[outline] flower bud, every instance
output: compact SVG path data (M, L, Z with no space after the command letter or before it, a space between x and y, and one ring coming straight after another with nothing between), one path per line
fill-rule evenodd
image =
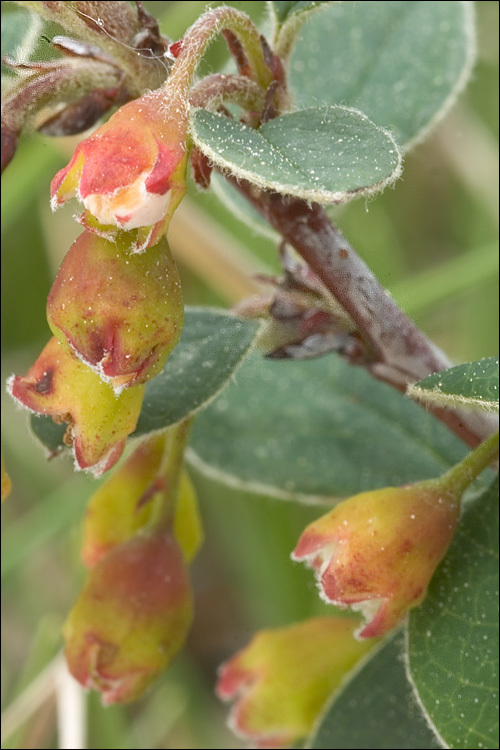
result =
M67 422L68 426L64 441L73 447L77 467L81 469L91 469L96 476L112 467L123 451L127 437L135 428L141 408L144 395L144 386L129 388L117 396L110 385L104 382L89 368L67 353L54 336L45 347L35 363L25 376L12 376L8 382L9 393L23 406L36 413L50 415L56 422Z
M165 503L168 490L168 477L162 476L162 460L165 448L165 434L156 434L142 441L133 453L95 493L90 500L84 520L82 558L85 564L90 567L94 565L114 548L126 541L147 525L154 515L156 501ZM201 543L202 533L195 492L187 474L184 470L181 475L175 506L173 532L187 563L193 558Z
M124 105L102 126L78 145L68 166L57 173L51 184L52 210L75 196L86 208L80 219L86 227L99 234L113 238L119 230L137 230L136 249L141 251L154 245L166 231L171 217L186 191L186 170L188 154L186 144L187 122L187 109L182 97L173 94L168 100L163 92L155 91Z
M190 586L180 550L172 535L164 532L140 533L128 541L116 547L92 568L84 588L65 624L66 656L70 672L85 687L100 690L104 704L132 701L139 697L154 678L169 664L184 642L192 618L192 599Z
M353 637L353 631L359 623L355 620L340 618L317 618L282 628L261 631L255 635L249 644L221 667L216 688L219 697L225 699L237 698L230 717L231 729L258 748L276 748L288 746L308 734L329 697L362 655L368 651L372 644L361 643Z
M168 356L179 341L183 323L183 300L179 276L166 237L143 255L130 254L130 234L122 233L113 243L86 230L74 243L65 257L49 295L47 305L47 318L52 331L67 350L93 369L119 392L121 388L146 382L161 370Z
M452 540L460 513L459 497L436 480L397 488L391 487L359 494L341 503L328 513L308 526L300 538L292 558L306 563L315 570L321 595L327 602L361 611L367 621L358 634L362 638L384 635L396 626L410 608L417 606L424 599L428 584L437 566L445 554Z

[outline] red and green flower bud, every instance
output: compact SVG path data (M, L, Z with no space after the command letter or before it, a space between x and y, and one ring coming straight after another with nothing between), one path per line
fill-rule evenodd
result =
M140 533L128 541L116 547L91 569L84 589L72 610L64 627L67 661L71 674L85 687L100 690L104 704L132 701L139 697L155 677L166 668L183 644L192 618L192 594L181 552L173 536L164 532Z
M221 667L216 690L221 699L236 699L229 720L231 729L258 748L277 748L289 746L308 734L326 702L345 676L372 645L357 641L353 636L358 621L342 618L316 618L286 627L261 631L255 635L249 644Z
M128 540L147 525L154 518L155 506L166 501L168 489L168 477L162 475L162 460L165 448L165 436L159 433L144 440L134 452L94 494L89 503L84 522L82 556L84 563L90 567L94 565L114 548ZM191 561L202 542L202 532L195 491L185 470L181 476L175 506L173 530L186 562Z
M65 443L73 447L77 467L81 469L91 469L97 476L112 467L123 451L127 437L135 429L144 396L144 385L127 389L117 396L111 386L103 381L95 372L67 353L56 338L52 338L42 351L38 359L25 376L12 376L8 382L9 393L23 406L36 413L52 416L55 422L66 422L68 426L65 437Z
M119 230L137 230L135 241L137 252L153 246L166 231L171 217L186 191L186 171L188 152L186 144L187 124L187 106L182 96L171 95L168 99L165 93L159 90L124 105L102 126L78 145L68 166L57 173L51 184L52 206L53 210L74 196L84 205L85 210L80 219L85 226L96 233L113 238Z
M74 243L64 259L48 297L47 316L51 330L67 350L97 372L103 380L109 381L118 393L124 387L144 383L160 371L170 353L179 341L183 323L183 302L180 281L175 263L165 237L146 254L130 254L130 235L122 232L113 243L86 230Z
M359 494L341 503L328 513L308 526L300 538L292 558L306 563L315 570L321 595L327 602L361 611L367 621L358 634L361 639L383 635L396 626L411 608L417 606L425 596L428 584L437 566L444 556L452 540L460 514L460 493L453 492L437 480L397 488L391 487Z

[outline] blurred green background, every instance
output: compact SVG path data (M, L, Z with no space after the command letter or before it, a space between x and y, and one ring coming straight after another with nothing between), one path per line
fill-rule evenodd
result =
M453 109L426 141L407 156L402 181L372 202L357 201L337 212L336 219L346 236L418 324L457 363L498 353L498 35L498 2L477 2L478 58L470 84ZM143 700L132 706L102 709L95 695L88 700L89 748L210 748L242 746L224 726L226 710L212 695L217 666L248 641L254 629L292 622L322 610L310 575L290 562L289 555L303 527L319 510L235 491L195 473L207 541L192 570L196 596L196 618L186 649ZM78 592L84 575L79 558L79 525L86 500L97 485L94 480L73 473L70 459L47 462L29 431L26 417L2 394L2 449L14 490L3 508L2 578L3 582L2 707L7 710L31 684L30 711L6 715L14 730L2 745L6 748L56 748L56 709L53 690L32 681L61 649L60 627ZM48 207L49 183L55 171L66 164L76 139L25 138L13 163L2 178L2 378L27 371L50 335L45 316L45 299L63 255L80 230L68 209L52 216ZM171 244L178 262L187 304L230 305L252 288L247 272L278 267L275 241L253 234L221 205L213 193L201 195L193 189ZM160 18L163 31L177 39L206 6L206 2L157 2L144 4ZM225 60L224 44L215 44L207 57L205 71L217 69ZM260 20L264 2L230 2Z

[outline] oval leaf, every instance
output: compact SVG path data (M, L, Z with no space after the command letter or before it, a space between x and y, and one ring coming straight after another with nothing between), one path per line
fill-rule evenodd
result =
M443 0L436 2L382 2L368 0L364 2L331 3L321 14L313 14L301 31L292 54L290 84L295 96L296 105L302 108L341 103L358 108L379 125L390 129L399 144L407 147L412 142L422 139L426 132L445 114L468 79L474 56L474 28L472 3Z
M237 376L217 401L198 417L193 428L190 456L196 467L229 483L284 498L294 498L298 495L340 497L389 485L397 485L438 476L465 455L466 449L446 428L423 409L389 387L375 380L361 368L353 368L334 355L310 361L267 360L254 351L239 370Z
M343 107L310 108L281 116L266 123L256 130L241 123L199 108L191 114L192 136L196 144L214 164L239 178L248 180L262 189L267 189L321 203L338 203L379 191L396 179L401 171L401 157L392 137L357 111Z
M494 412L499 410L499 358L491 357L474 362L459 365L442 372L436 373L410 386L407 391L409 396L423 402L453 407L468 406Z
M165 428L204 407L224 388L251 348L258 330L258 324L243 320L221 310L187 307L185 313L185 322L181 340L170 356L162 372L146 385L144 401L134 437ZM55 425L50 418L32 416L31 423L34 433L52 453L63 448L62 439L67 425Z
M421 606L411 612L409 627L409 671L420 699L447 748L498 748L498 554L499 550L498 529L498 478L492 486L468 508L461 519L457 533L448 554L432 580L427 597Z
M412 689L407 679L402 657L404 644L402 635L398 634L370 656L361 669L355 670L354 675L327 709L320 721L312 740L305 747L317 750L337 749L358 750L365 748L377 748L383 750L425 750L441 747L415 702Z

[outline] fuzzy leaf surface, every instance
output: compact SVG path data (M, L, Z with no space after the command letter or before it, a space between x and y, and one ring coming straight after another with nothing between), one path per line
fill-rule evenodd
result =
M195 110L191 116L192 135L197 146L219 167L262 188L326 204L342 202L380 190L399 176L401 165L399 151L392 137L357 111L343 107L321 107L287 114L269 121L256 130L241 123L205 110Z
M404 643L403 634L397 634L373 654L333 700L320 721L312 739L306 746L315 750L339 749L358 750L365 748L378 748L382 750L425 750L441 747L430 729L414 699L413 692L406 676L402 658Z
M498 562L499 550L498 527L498 477L493 484L467 508L460 521L455 538L446 557L432 580L427 597L421 606L410 613L408 646L410 675L423 704L439 734L449 748L488 748L492 750L498 747Z
M256 351L246 359L233 381L219 398L198 416L192 434L192 460L224 481L285 498L297 495L340 497L390 485L398 485L438 476L463 457L467 449L445 427L423 409L388 386L375 380L361 368L352 368L335 355L307 361L280 361L265 359Z
M291 59L290 84L295 97L295 105L300 108L323 105L342 104L358 108L377 124L390 129L399 145L404 146L423 137L432 124L446 112L467 81L474 57L474 24L472 3L444 0L433 2L385 1L368 0L360 3L349 0L341 3L332 3L320 13L311 15L299 34Z
M436 373L412 385L408 390L408 395L418 400L430 403L442 404L444 406L468 406L489 411L499 411L499 357L490 357L474 362L458 365L443 372Z

